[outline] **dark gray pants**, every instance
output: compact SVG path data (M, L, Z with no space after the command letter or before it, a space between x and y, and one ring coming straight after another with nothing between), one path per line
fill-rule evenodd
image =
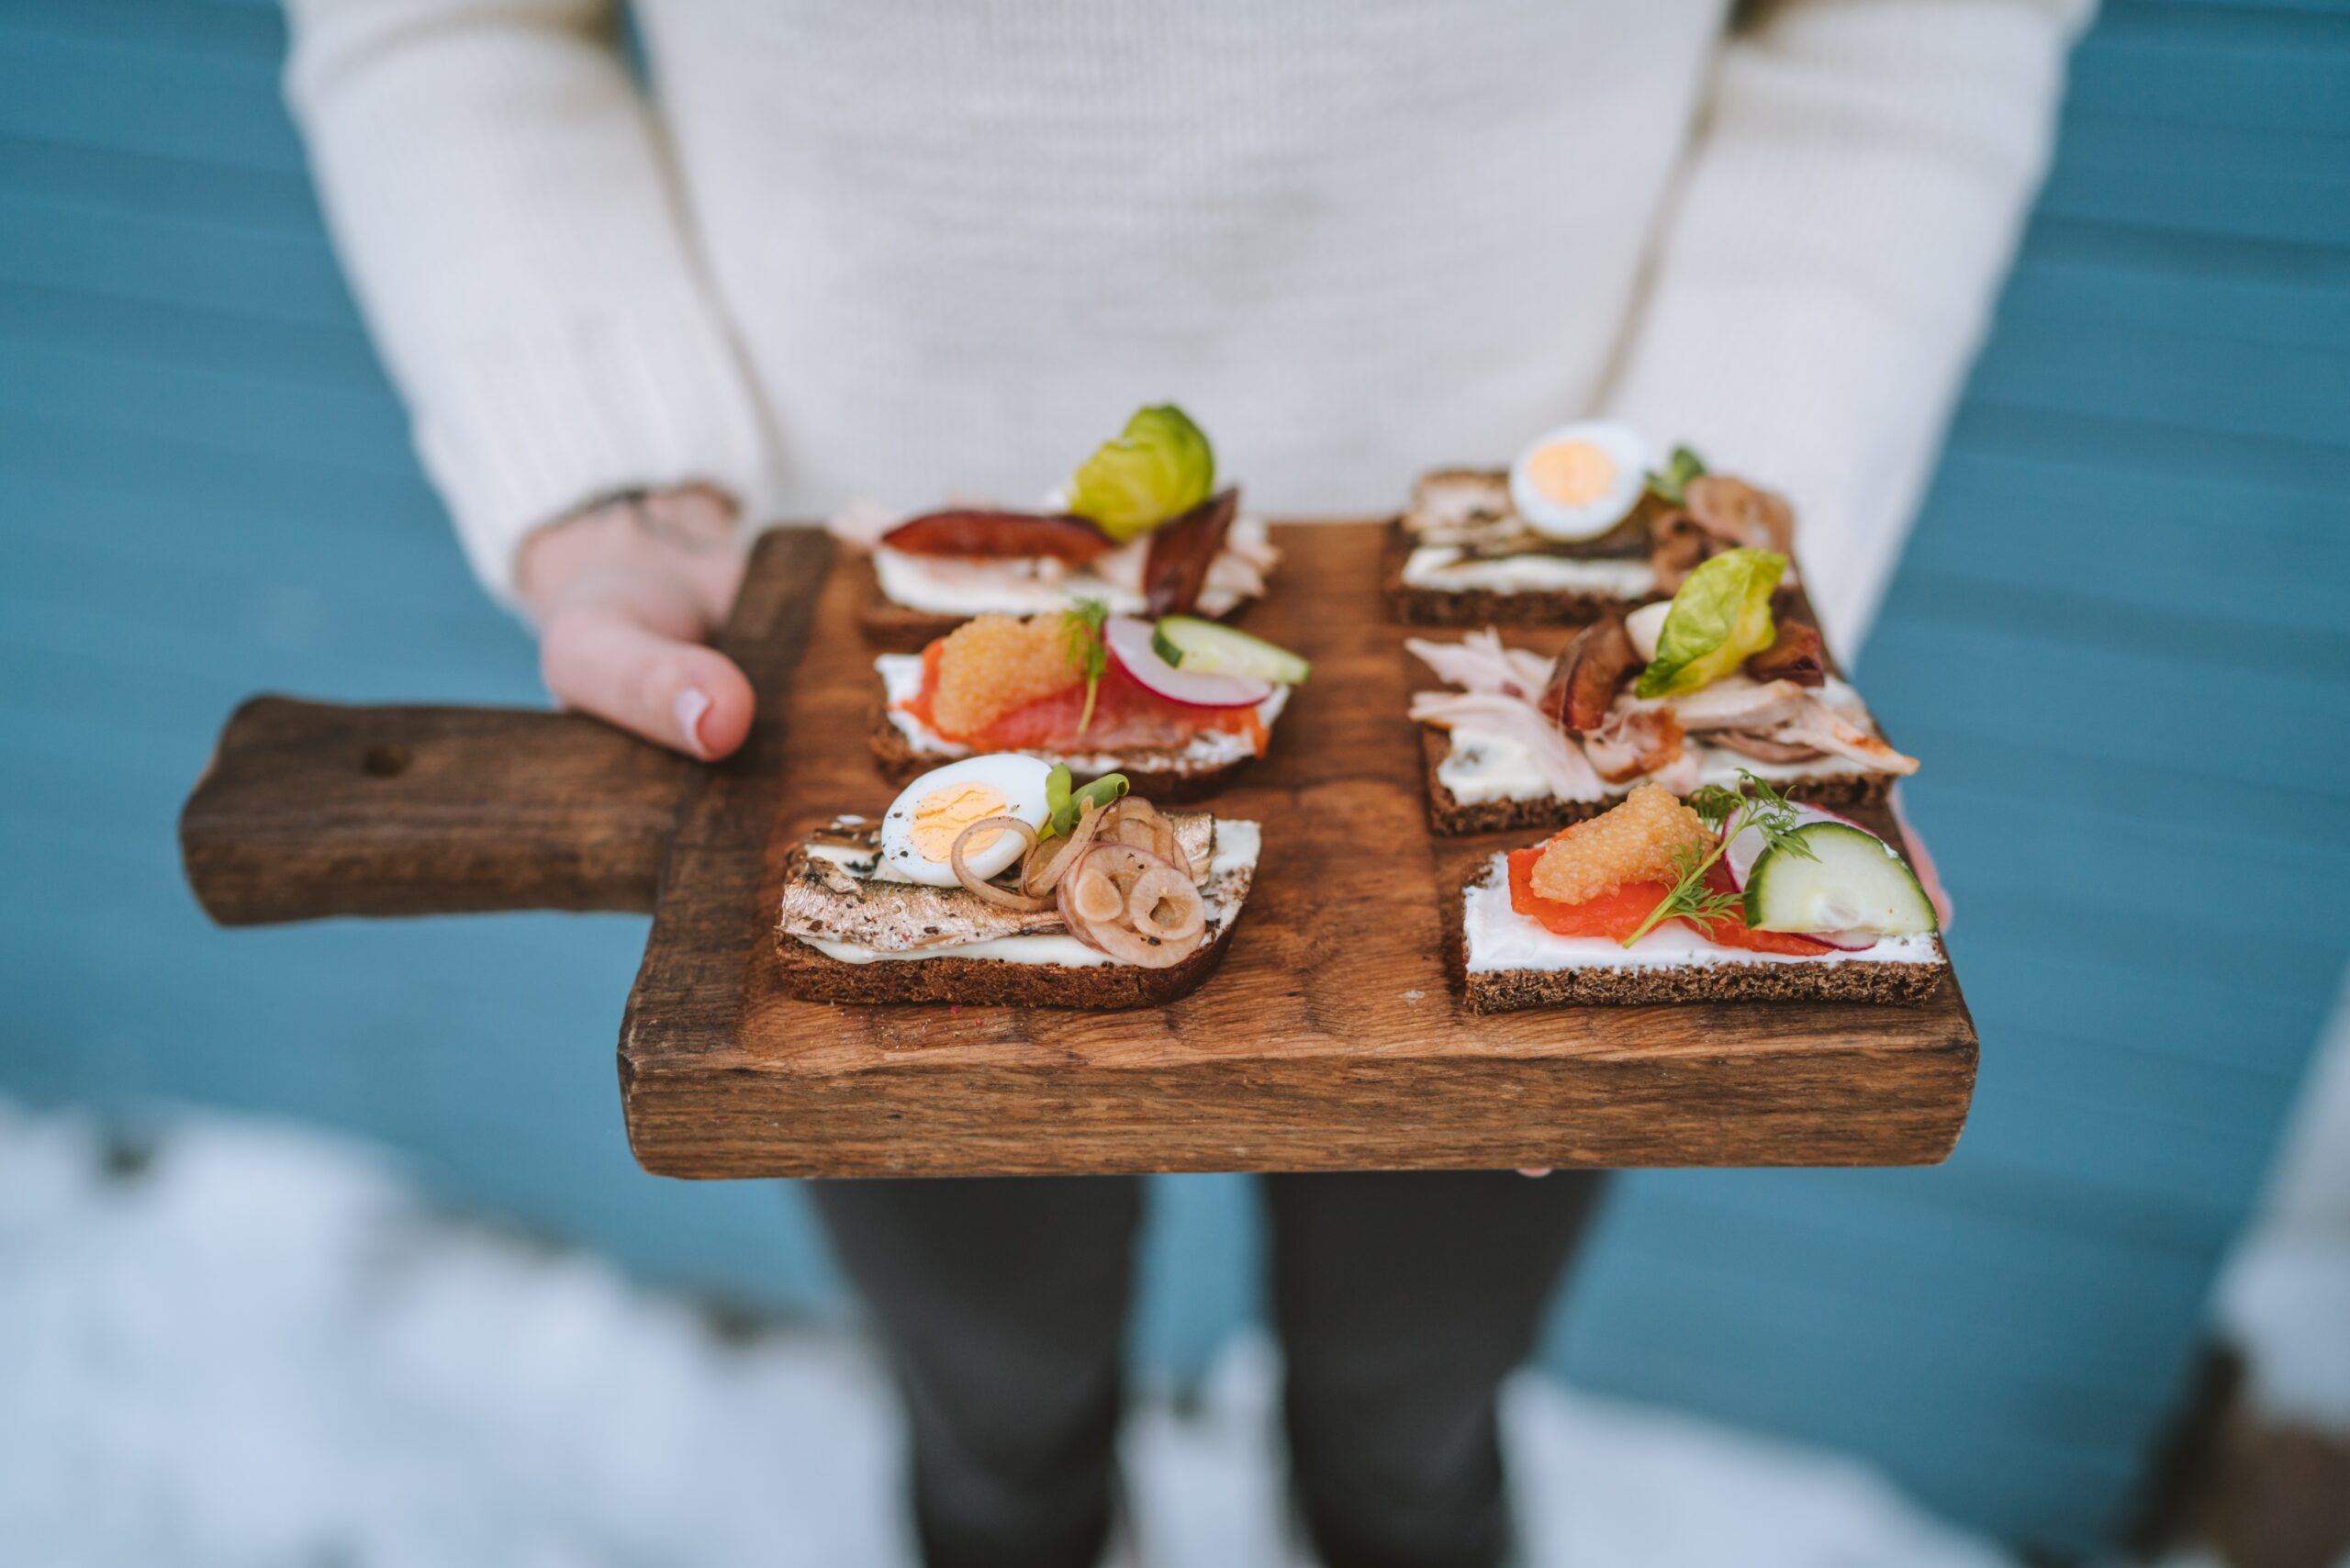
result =
M1547 1302L1598 1191L1591 1172L1529 1180L1508 1171L1279 1175L1262 1181L1271 1221L1271 1306L1287 1354L1285 1408L1294 1495L1330 1568L1490 1568L1508 1541L1495 1412L1497 1383L1530 1350ZM1123 1338L1141 1193L1136 1178L817 1182L809 1187L842 1264L862 1296L901 1377L911 1419L915 1518L930 1568L1091 1568L1109 1526Z

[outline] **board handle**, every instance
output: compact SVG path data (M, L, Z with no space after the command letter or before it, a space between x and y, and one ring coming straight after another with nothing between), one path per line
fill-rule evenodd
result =
M691 762L584 715L475 708L341 706L265 695L245 702L225 725L212 760L185 804L178 825L185 876L204 911L222 925L249 925L340 916L397 916L536 909L649 913Z

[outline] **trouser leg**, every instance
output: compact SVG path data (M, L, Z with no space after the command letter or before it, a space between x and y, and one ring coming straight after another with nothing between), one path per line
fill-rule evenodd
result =
M1329 1568L1492 1568L1510 1540L1495 1410L1498 1383L1532 1349L1546 1306L1599 1191L1596 1172L1563 1172L1535 1181L1506 1171L1282 1175L1265 1181L1271 1218L1273 1307L1289 1369L1285 1405L1296 1497Z
M1109 1528L1123 1333L1140 1202L1138 1182L1126 1178L815 1182L808 1188L843 1268L857 1290L898 1371L910 1418L915 1518L925 1562L934 1568L1091 1568Z

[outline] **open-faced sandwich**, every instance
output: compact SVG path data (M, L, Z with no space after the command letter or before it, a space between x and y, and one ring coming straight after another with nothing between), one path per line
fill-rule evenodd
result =
M1259 823L1194 812L1160 812L1113 774L1080 788L1066 769L1021 755L973 756L922 775L900 793L878 822L842 817L793 850L784 874L778 942L787 987L801 1000L856 1003L912 1002L1105 1008L1163 1004L1192 991L1218 963L1251 885L1259 848Z
M1400 620L1423 625L1577 624L1673 594L1698 564L1730 548L1752 547L1787 554L1794 533L1793 511L1782 497L1729 476L1714 474L1684 445L1652 468L1651 450L1639 433L1622 424L1588 420L1552 431L1529 444L1508 471L1440 470L1422 476L1391 544L1387 588Z
M1409 713L1422 724L1430 824L1441 834L1549 827L1591 816L1645 781L1681 794L1705 784L1728 784L1747 769L1809 803L1845 807L1882 798L1894 781L1919 765L1886 744L1856 690L1838 676L1800 595L1785 588L1785 556L1744 546L1711 557L1689 573L1673 597L1620 616L1611 611L1583 630L1555 659L1506 646L1491 628L1453 644L1410 638L1408 648L1458 690L1416 692Z
M1136 790L1169 799L1197 797L1267 750L1272 726L1310 666L1294 654L1212 621L1169 616L1155 622L1112 613L1098 600L1027 619L983 615L930 644L920 655L882 655L875 661L884 692L871 743L884 776L899 780L946 760L982 752L1017 751L1065 767L1080 779L1122 773Z
M854 546L869 550L874 582L860 618L869 639L884 647L913 650L977 615L1047 613L1081 600L1100 600L1120 614L1224 616L1265 591L1265 578L1280 560L1261 519L1241 512L1237 487L1215 488L1215 459L1207 437L1180 409L1169 405L1143 408L1036 510L964 506L900 519L859 507L833 521L833 532Z
M1701 786L1684 801L1659 785L1639 785L1618 805L1535 846L1495 855L1462 888L1456 956L1472 1011L1496 1012L1563 1004L1621 1004L1755 999L1914 1002L1928 997L1948 971L1933 905L1894 847L1857 822L1794 803L1749 773L1733 788Z

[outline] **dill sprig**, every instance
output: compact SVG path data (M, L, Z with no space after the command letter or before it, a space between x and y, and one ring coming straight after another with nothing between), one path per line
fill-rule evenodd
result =
M1089 728L1094 711L1100 682L1107 668L1108 657L1103 630L1110 612L1108 603L1097 599L1082 599L1063 612L1064 648L1070 662L1085 679L1086 694L1078 732L1080 735Z
M1684 917L1703 929L1724 916L1744 920L1742 895L1708 887L1706 877L1734 838L1750 827L1762 834L1764 854L1777 849L1801 858L1818 858L1811 847L1798 834L1795 808L1787 797L1748 770L1740 769L1740 789L1707 784L1692 792L1685 801L1712 832L1711 842L1682 845L1671 855L1675 879L1666 896L1620 945L1628 948L1664 920Z

